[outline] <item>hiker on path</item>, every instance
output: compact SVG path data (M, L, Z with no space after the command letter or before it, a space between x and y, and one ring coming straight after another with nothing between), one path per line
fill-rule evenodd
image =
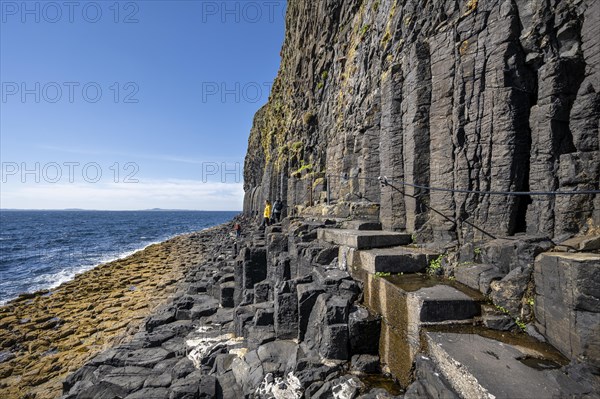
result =
M271 201L267 200L265 202L264 214L263 212L264 219L263 224L264 226L268 226L270 225L270 221L272 209Z
M236 238L240 238L241 236L241 224L238 222L237 221L234 225L234 230L236 234Z
M281 221L281 216L283 208L283 204L280 199L277 199L274 204L273 207L273 219L275 223L277 223Z

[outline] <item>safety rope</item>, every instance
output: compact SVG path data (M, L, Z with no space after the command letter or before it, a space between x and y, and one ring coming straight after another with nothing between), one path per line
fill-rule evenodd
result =
M383 184L393 182L403 186L416 188L428 191L432 191L458 193L468 194L491 195L514 196L557 196L590 195L596 195L600 194L600 190L559 191L484 191L478 190L456 189L443 188L427 186L410 183L394 178L389 178L386 176L372 177L359 176L355 177L360 180L369 180L378 181ZM352 179L346 175L339 176L340 179L347 180Z
M361 176L351 177L346 174L339 176L334 176L328 175L327 178L335 177L344 180L349 180L353 178L370 181L376 181L383 187L387 186L395 190L404 196L419 200L424 193L420 193L413 195L395 186L392 182L405 187L410 187L430 192L432 191L456 193L486 195L519 196L560 196L589 195L596 195L600 194L600 190L561 191L488 191L444 188L434 187L409 183L396 178L388 178L387 176L371 177ZM423 202L419 204L435 213L454 224L458 225L464 223L479 231L485 235L495 240L497 237L481 228L466 220L461 218L457 219L453 219L427 204Z

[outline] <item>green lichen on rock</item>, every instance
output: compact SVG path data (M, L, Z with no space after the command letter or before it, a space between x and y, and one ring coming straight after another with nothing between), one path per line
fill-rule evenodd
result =
M301 152L304 147L304 143L301 141L296 141L298 142L293 142L290 146L291 151L295 154L297 154Z
M313 125L316 120L316 115L315 113L311 111L308 111L304 113L302 118L304 125Z
M359 34L362 40L363 40L369 31L371 27L370 24L366 24L360 29Z
M466 7L467 8L466 15L467 15L473 12L477 9L478 5L478 0L468 0Z
M304 160L301 161L301 165L294 173L293 171L292 175L297 177L301 175L303 171L310 171L313 169L313 165L311 164L306 164Z

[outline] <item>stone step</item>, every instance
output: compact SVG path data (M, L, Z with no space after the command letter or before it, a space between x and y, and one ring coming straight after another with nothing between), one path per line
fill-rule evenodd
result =
M509 331L515 328L516 324L514 320L510 315L503 312L498 309L492 305L487 304L481 306L481 324L486 328L494 330L505 331Z
M361 267L369 273L415 273L425 271L431 261L437 258L440 254L426 249L405 247L393 247L391 248L379 248L368 250L359 251Z
M374 313L382 316L382 324L380 340L380 354L382 362L394 376L406 385L410 382L410 373L414 358L421 348L421 334L424 329L437 326L472 324L474 319L480 315L480 298L471 297L458 289L435 278L424 275L409 274L401 276L380 277L364 271L355 275L364 283L364 305Z
M427 332L425 335L429 354L451 386L464 399L496 399L529 398L534 399L573 397L584 397L593 392L593 388L585 383L577 383L561 370L559 365L531 347L502 342L475 334L465 334L445 332Z
M382 231L382 225L379 221L357 220L352 220L350 221L346 221L342 223L342 228L345 229L357 230L366 231Z
M433 323L448 323L471 320L480 314L480 306L474 299L453 287L446 285L438 285L438 286L423 288L413 292L407 293L407 303L409 315L409 321L422 324Z
M340 229L318 229L318 240L325 241L337 245L346 246L361 250L365 249L391 247L397 246L406 245L412 242L412 235L399 233L382 231L362 230Z

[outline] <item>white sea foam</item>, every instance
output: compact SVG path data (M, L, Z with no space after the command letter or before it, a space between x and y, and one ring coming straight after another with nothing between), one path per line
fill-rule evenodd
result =
M201 335L199 337L190 339L186 341L187 346L192 349L188 353L187 357L191 360L196 368L200 368L202 360L212 352L216 348L220 346L226 346L239 344L244 339L236 338L234 334L230 334L214 335L210 334L214 329L209 326L200 326L196 332L196 333Z
M360 383L353 378L349 378L332 387L332 392L334 399L351 399L355 393L356 389L360 388Z
M274 377L272 373L267 374L257 389L256 393L262 398L285 399L301 399L303 394L301 382L299 380L291 371L284 378L278 377Z
M156 244L166 241L178 235L174 235L162 241L153 241L144 245L140 248L115 254L102 256L91 260L90 263L76 266L69 268L64 268L57 272L42 274L31 279L29 283L30 288L28 292L35 292L43 290L52 290L67 282L72 280L78 275L101 265L115 261L127 258L139 252L144 250L150 246ZM0 306L4 305L8 302L16 298L17 296L0 301Z

